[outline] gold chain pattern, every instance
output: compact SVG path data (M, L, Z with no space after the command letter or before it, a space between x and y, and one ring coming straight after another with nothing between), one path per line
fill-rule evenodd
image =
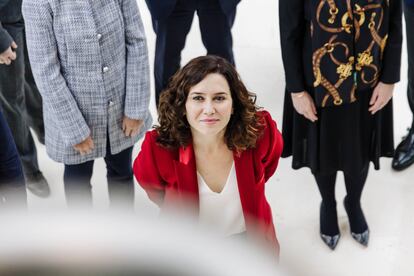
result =
M346 0L346 7L342 12L334 0L320 0L316 7L316 23L319 28L324 31L332 34L328 42L322 46L314 50L312 61L314 76L314 87L323 87L327 92L322 101L322 107L326 105L327 101L331 96L334 105L341 105L343 102L339 91L343 83L349 78L354 77L354 83L349 95L349 102L355 101L356 81L356 73L359 72L362 83L373 86L377 83L379 75L378 66L374 64L373 48L376 44L380 50L381 60L386 45L388 36L381 37L379 31L383 23L384 14L383 5L389 5L388 0L383 3L378 3L382 0L370 0L365 6L360 3L352 5L351 0ZM367 28L368 32L371 36L372 40L367 48L354 56L350 53L349 48L345 42L337 41L339 33L353 34L355 42L359 42L362 28ZM328 80L324 75L321 68L321 60L328 57L336 66L337 80ZM345 49L345 60L341 61L336 57L338 54L338 47ZM315 27L313 23L311 25L311 36L313 36ZM368 70L372 79L366 79Z

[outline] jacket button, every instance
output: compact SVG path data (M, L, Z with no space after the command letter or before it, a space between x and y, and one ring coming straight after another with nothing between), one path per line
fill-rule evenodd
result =
M108 105L111 106L115 105L114 104L114 102L112 101L108 101Z
M104 73L105 73L109 71L109 68L105 66L105 68L104 66L102 70L103 72Z
M97 34L97 38L99 41L102 37L102 34Z

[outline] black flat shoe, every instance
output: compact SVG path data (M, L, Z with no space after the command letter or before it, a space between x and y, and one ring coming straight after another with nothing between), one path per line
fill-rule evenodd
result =
M409 131L407 135L405 136L397 147L395 151L394 156L392 162L392 168L395 170L400 171L408 167L412 164L414 163L414 128L412 127Z
M369 229L365 219L365 217L363 213L361 208L351 211L345 196L343 203L349 219L350 228L351 230L351 236L360 244L366 247L368 246L369 238ZM358 215L361 222L362 226L359 226L359 229L363 228L366 229L361 231L354 228L356 228L355 224L351 223L352 217Z
M26 188L31 192L37 196L44 198L48 197L50 194L50 189L47 181L44 177L42 173L42 172L39 171L34 173L25 175L26 183Z
M320 206L320 236L322 240L331 250L335 249L338 243L340 238L340 234L337 219L336 204L330 207L333 209L327 208L322 202Z

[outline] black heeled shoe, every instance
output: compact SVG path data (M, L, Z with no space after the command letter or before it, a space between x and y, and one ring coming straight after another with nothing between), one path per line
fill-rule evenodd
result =
M323 234L324 233L320 232L320 236L323 241L331 250L335 250L336 247L339 241L340 237L340 233L339 233L336 235L332 236Z
M402 140L395 150L394 156L392 162L392 168L395 170L400 171L408 167L414 163L414 127L410 128L412 129L408 129L408 133L404 138L403 136Z
M328 219L325 215L324 211L324 207L323 203L321 203L320 208L320 236L322 240L331 250L335 249L338 243L340 238L339 227L338 228L337 223L336 206L335 209L335 214L333 219L334 219L336 224L334 232L338 233L336 234L330 235L323 233L322 229L324 224L324 219Z
M360 215L364 225L366 229L360 232L354 231L352 225L350 217L353 215L347 202L346 198L345 196L343 203L348 216L350 226L351 230L351 235L353 238L355 240L360 244L366 247L368 246L369 238L369 229L365 219L365 217L362 211L362 209L360 209Z
M351 232L352 237L359 243L364 246L367 247L368 247L369 237L369 228L362 233L357 233Z

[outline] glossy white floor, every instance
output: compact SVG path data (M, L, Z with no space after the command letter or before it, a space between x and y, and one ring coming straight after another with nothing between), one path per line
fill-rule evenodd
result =
M370 243L368 248L361 247L351 238L346 215L341 203L338 208L342 237L336 250L332 252L321 241L318 234L318 207L321 200L309 169L291 170L291 158L281 160L277 172L267 184L267 196L272 207L278 236L281 246L281 261L292 271L293 275L320 276L342 275L389 276L413 275L414 271L412 263L414 240L412 235L414 228L413 204L414 188L414 167L398 173L391 170L389 158L381 160L381 171L371 169L363 196L363 205L371 231ZM235 58L239 72L250 90L258 93L258 104L269 110L281 128L284 82L278 34L278 14L277 1L267 0L245 0L239 5L237 17L233 30ZM65 206L63 187L63 166L53 161L47 157L44 146L37 143L40 166L51 186L52 195L46 199L41 199L29 194L29 210L53 209ZM394 104L395 140L398 143L412 120L406 97L406 54L404 48L402 75L402 81L396 86ZM105 166L103 160L97 160L92 181L94 186L94 203L97 208L106 208L108 200L105 176ZM200 36L196 17L183 54L183 62L205 53ZM138 0L146 30L152 66L155 37L152 30L150 17L144 0ZM156 217L157 208L151 204L142 190L136 186L136 215L147 212ZM345 192L342 174L338 174L337 199L341 202ZM155 108L153 98L150 107L155 116ZM134 157L139 150L140 145L135 148Z

